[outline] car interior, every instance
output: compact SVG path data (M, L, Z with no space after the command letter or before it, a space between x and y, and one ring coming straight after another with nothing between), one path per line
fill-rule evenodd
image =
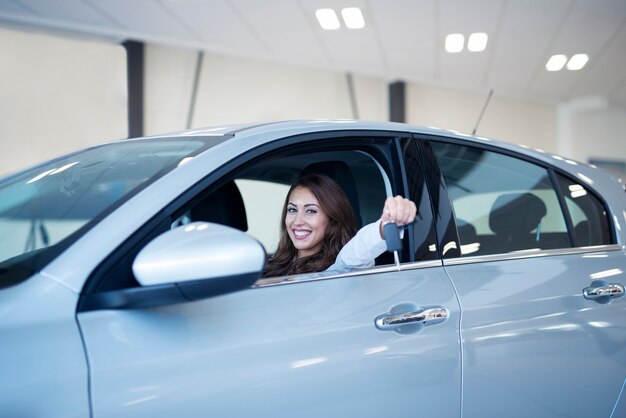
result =
M367 153L359 151L335 151L331 152L313 152L263 160L233 173L229 178L215 189L196 199L184 213L172 223L172 227L196 221L213 222L229 226L248 233L262 243L270 255L275 251L278 241L280 217L288 189L301 176L312 173L324 174L334 179L343 189L355 212L359 228L378 219L385 199L391 192L388 179L379 164ZM383 261L383 256L377 263L387 264L390 260Z

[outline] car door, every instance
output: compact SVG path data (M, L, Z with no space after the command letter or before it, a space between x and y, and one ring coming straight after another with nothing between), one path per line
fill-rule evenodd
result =
M145 308L117 309L103 305L79 308L78 319L84 339L90 370L90 387L93 416L158 417L182 416L363 417L405 417L460 416L461 373L459 327L460 312L454 289L438 259L415 260L412 250L405 246L402 263L342 274L312 274L259 280L253 288L198 301ZM324 141L327 152L349 150L370 155L380 168L380 174L392 194L406 194L398 139L387 133L350 139L350 133L343 133L340 140ZM213 179L190 200L200 200L249 162L242 157L217 179ZM436 244L416 235L418 229L408 233L404 243L421 242L426 248ZM275 156L283 150L279 142L261 149L258 154ZM318 151L320 142L305 137L296 141L302 147ZM150 234L144 230L145 237L133 237L137 244L121 246L123 252L144 245ZM416 202L418 207L429 212L428 193L410 198L427 200ZM109 280L122 271L112 267L110 272L101 275L102 280ZM162 221L151 224L167 225L171 220L164 209ZM113 254L111 260L124 259L125 254ZM133 289L118 289L120 295ZM183 209L188 197L181 197ZM429 234L433 228L421 228Z
M612 245L609 212L589 187L577 180L537 163L499 153L492 149L472 147L446 141L432 141L432 147L441 166L458 224L461 256L444 260L445 268L455 285L463 312L461 327L463 354L463 415L489 417L591 417L610 417L618 401L626 373L626 329L623 321L626 305L624 298L610 300L607 296L594 299L588 292L616 283L624 285L625 255L620 245ZM581 247L572 249L572 241Z

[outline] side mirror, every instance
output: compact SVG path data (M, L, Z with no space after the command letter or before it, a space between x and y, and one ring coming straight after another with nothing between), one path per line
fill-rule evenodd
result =
M193 222L165 232L148 243L138 254L133 262L132 270L141 287L110 291L93 294L83 310L145 308L198 300L242 290L250 287L259 279L265 265L266 255L264 248L259 242L239 230L218 224L202 222Z
M203 222L193 222L168 231L155 238L140 251L133 262L132 268L136 278L142 286L149 286L173 283L183 283L200 280L208 282L219 281L223 278L253 275L259 277L265 264L266 254L262 245L248 235L236 229L222 225Z

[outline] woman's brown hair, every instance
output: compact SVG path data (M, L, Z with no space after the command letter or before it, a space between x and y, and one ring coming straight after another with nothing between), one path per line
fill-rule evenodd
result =
M264 277L270 277L323 271L333 264L340 250L354 235L357 229L357 222L353 209L341 187L331 178L325 175L317 174L309 174L300 178L290 188L285 200L281 217L279 245L274 256L270 258L263 274ZM308 189L317 199L321 209L327 216L329 221L324 234L322 249L317 253L307 257L297 258L297 251L290 238L285 223L288 202L292 192L297 187Z

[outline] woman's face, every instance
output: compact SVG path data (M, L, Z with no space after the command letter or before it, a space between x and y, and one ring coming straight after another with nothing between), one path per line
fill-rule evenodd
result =
M296 187L290 194L288 201L285 219L285 225L292 243L298 251L298 258L309 256L318 253L322 247L326 228L329 222L329 218L321 208L318 201L308 188L300 187Z

